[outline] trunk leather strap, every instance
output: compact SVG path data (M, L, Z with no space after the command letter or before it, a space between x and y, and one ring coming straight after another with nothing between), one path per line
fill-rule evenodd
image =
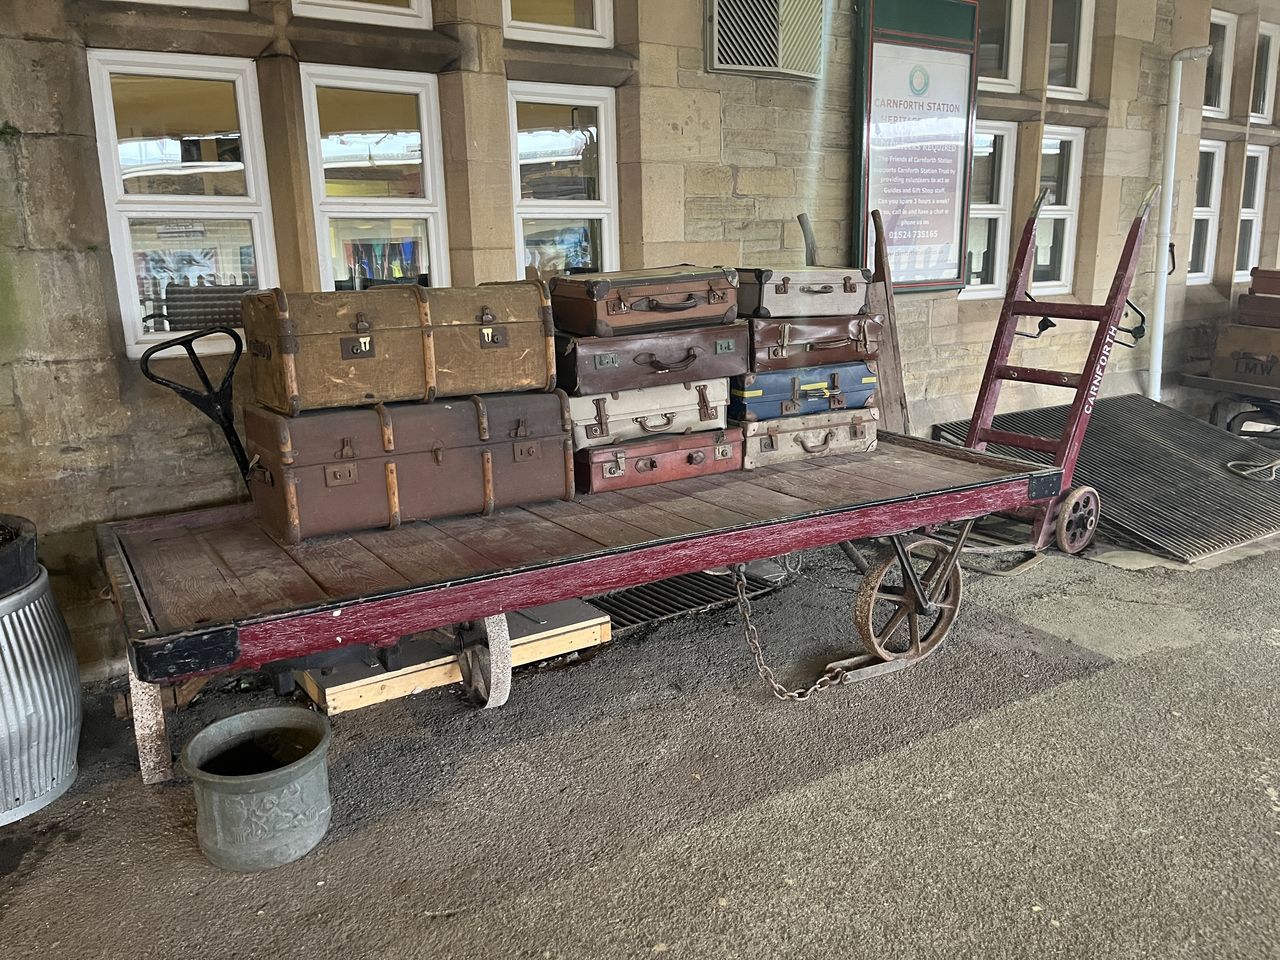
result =
M487 449L482 452L483 499L484 503L482 514L486 516L492 515L495 509L496 501L494 487L493 464L492 451Z
M374 408L379 418L381 432L381 436L384 452L390 453L395 450L394 429L390 413L383 403L377 403Z
M401 523L401 513L396 462L388 461L385 466L389 518L388 529L397 529Z

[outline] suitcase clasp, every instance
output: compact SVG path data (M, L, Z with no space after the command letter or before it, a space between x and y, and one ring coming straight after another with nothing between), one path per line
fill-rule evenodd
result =
M444 453L444 445L437 441L430 449L430 451L437 465L442 465Z
M607 398L599 397L594 400L596 415L594 422L586 423L584 430L586 437L596 439L608 436L609 432L607 410Z
M697 384L699 420L702 421L714 420L716 417L709 398L706 384Z
M363 312L357 312L352 327L356 332L362 334L370 332L371 325Z
M603 476L607 478L616 478L624 475L626 467L626 454L620 451L615 451L612 461L603 463L602 468Z
M781 282L775 285L775 292L780 295L788 295L790 291L790 286L791 278L783 276Z
M356 455L353 444L352 438L348 437L341 438L341 448L335 453L335 457L339 459L355 459Z
M760 448L761 452L772 452L778 450L778 431L776 427L768 427L765 435L760 437Z
M529 436L528 423L526 418L519 418L514 428L509 432L509 436L514 439L526 438Z
M658 466L658 462L656 458L649 457L637 460L635 467L636 471L642 473L656 470Z
M727 292L719 291L713 286L709 284L707 298L709 304L726 303L728 297Z
M847 294L852 294L856 292L854 280L852 276L845 276L843 279L843 292Z
M714 460L718 461L727 460L732 457L732 449L731 445L718 445L713 448L713 452Z
M689 464L693 466L700 466L706 461L706 455L704 451L698 450L690 453L687 459Z
M535 460L540 458L541 446L536 442L522 442L513 445L514 459L517 463Z

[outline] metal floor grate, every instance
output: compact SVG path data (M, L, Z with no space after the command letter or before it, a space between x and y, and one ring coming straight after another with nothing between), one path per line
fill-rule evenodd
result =
M696 572L588 598L589 604L611 615L614 633L652 623L670 619L689 613L705 611L732 604L737 600L733 576ZM748 595L752 599L770 592L780 585L747 573Z
M1264 446L1245 440L1138 394L1100 399L1090 419L1075 472L1075 484L1097 487L1102 501L1101 535L1185 562L1193 562L1280 532L1280 482L1256 482L1237 477L1223 468L1227 462L1237 460L1267 461L1274 455ZM1061 434L1068 409L1067 405L996 415L994 429L1053 437ZM968 428L968 420L935 425L934 438L962 444ZM991 452L1040 463L1053 462L1051 455L990 445Z

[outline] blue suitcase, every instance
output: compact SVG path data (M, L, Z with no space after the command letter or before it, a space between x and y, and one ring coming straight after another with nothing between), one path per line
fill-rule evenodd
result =
M860 409L870 404L876 390L877 380L874 364L865 363L808 367L777 371L752 373L732 378L728 415L731 420L748 422L846 409Z

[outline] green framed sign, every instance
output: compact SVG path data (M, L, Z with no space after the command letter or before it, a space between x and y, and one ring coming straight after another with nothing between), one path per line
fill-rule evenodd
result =
M885 229L887 251L896 290L956 289L964 285L968 198L976 96L977 0L866 0L855 23L856 76L855 102L861 105L863 134L856 148L855 216L867 229L855 231L855 262L868 263L871 244L870 210L880 209Z

